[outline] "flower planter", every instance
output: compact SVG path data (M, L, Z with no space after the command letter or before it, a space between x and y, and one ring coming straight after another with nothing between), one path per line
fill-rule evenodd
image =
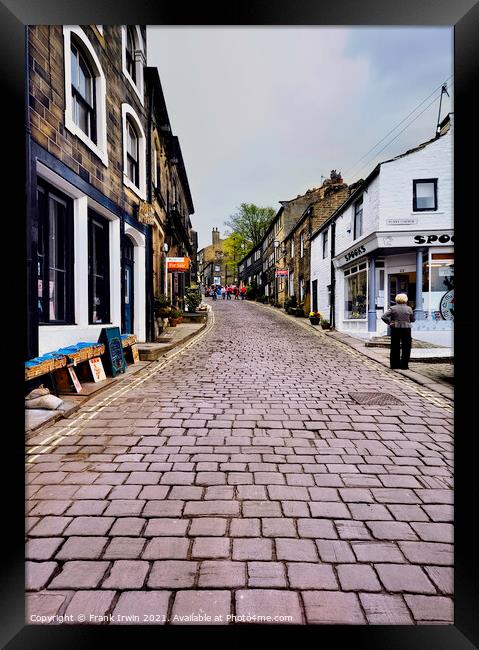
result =
M311 324L314 325L319 325L320 321L321 320L317 317L310 317L309 319Z
M322 329L330 329L330 323L326 322L322 322L321 325Z

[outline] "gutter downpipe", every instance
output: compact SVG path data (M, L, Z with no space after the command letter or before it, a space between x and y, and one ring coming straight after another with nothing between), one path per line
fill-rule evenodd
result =
M335 284L336 286L335 267L333 261L335 254L335 240L336 222L337 221L333 220L331 226L331 291L330 318L330 327L333 328L335 327Z

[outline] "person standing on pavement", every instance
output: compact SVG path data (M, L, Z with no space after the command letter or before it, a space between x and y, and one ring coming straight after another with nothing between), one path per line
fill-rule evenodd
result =
M234 292L235 300L239 300L239 290L238 286L234 285Z
M217 291L216 286L213 286L212 289L212 297L215 302L217 299Z
M415 322L415 318L414 313L411 307L407 305L408 297L406 294L398 294L395 298L396 304L390 307L382 316L382 320L390 326L391 335L390 354L390 369L408 369L412 342L411 331L411 323Z
M240 290L241 298L241 300L244 300L245 298L246 291L246 287L247 286L243 285Z
M224 285L221 289L221 291L222 299L225 300L226 296L226 288Z

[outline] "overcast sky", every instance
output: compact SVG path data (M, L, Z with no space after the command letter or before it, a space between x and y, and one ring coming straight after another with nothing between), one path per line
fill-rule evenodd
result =
M195 209L191 222L198 232L200 248L211 243L211 230L215 226L225 233L224 221L244 202L280 209L279 201L293 198L311 188L319 186L332 169L340 170L347 183L366 177L376 164L434 136L439 104L438 99L384 150L380 150L439 95L440 85L453 75L453 35L451 28L334 28L322 27L256 28L148 27L148 65L158 67L173 131L179 137ZM436 89L435 93L355 167L350 168ZM453 109L451 100L444 96L441 116ZM447 85L452 98L453 88L451 78Z

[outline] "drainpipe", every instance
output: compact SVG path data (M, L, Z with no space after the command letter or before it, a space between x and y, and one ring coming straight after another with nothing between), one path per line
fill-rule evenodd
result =
M331 260L331 279L330 283L331 289L330 319L330 327L333 328L335 327L335 286L336 284L335 267L333 263L333 259L335 255L335 237L336 223L334 220L331 225L331 244L330 248Z
M369 259L368 272L368 332L376 332L377 325L376 302L376 260L375 255L371 255Z
M146 294L145 308L146 314L146 337L147 341L154 341L154 312L153 293L154 289L153 284L153 225L147 225L145 260L145 272ZM151 167L152 149L151 145L153 93L153 84L149 84L148 112L147 117L147 158L148 162L147 185L147 199L150 204L152 203L152 171Z
M414 313L416 320L420 320L424 319L423 300L423 253L424 249L422 247L416 251L416 291L415 300L416 304L415 308Z

